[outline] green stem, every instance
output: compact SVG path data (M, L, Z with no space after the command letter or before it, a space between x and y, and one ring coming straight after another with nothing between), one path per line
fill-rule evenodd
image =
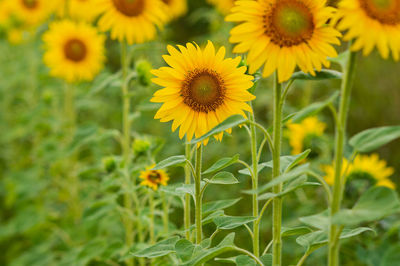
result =
M310 254L309 250L307 250L300 260L298 262L296 265L297 266L301 266L303 265L305 261L308 257Z
M281 85L278 81L278 76L276 72L275 76L274 93L274 103L273 136L273 145L274 149L273 156L273 174L272 178L277 178L280 174L280 160L281 146L282 124L282 106L281 97L282 89ZM282 253L281 255L282 247L281 231L282 221L282 198L277 197L273 199L273 262L272 266L280 266L282 263ZM278 194L282 191L282 184L279 184L273 187L273 193Z
M75 132L76 122L75 100L75 86L71 84L66 84L65 88L64 109L65 115L67 120L66 121L67 135L68 133L67 139L72 139L73 136Z
M346 67L344 73L341 90L341 95L338 119L336 126L335 153L334 164L335 168L334 175L334 184L333 191L330 214L332 219L332 216L339 211L343 195L344 185L342 177L342 168L344 151L346 127L351 95L351 91L355 73L356 53L354 52L350 52ZM339 241L337 235L339 230L337 225L331 224L329 232L329 245L328 266L339 266Z
M155 218L154 213L155 209L154 200L154 193L149 188L149 198L150 216L149 232L150 236L150 244L155 244L155 233L154 220Z
M191 220L190 207L191 201L190 194L186 194L185 196L184 209L184 225L186 237L187 240L191 241L191 234L190 230ZM190 183L191 185L191 172L190 165L186 163L185 168L185 184L189 185ZM185 149L185 153L186 159L190 161L191 159L191 146L190 144L186 144Z
M252 180L252 188L255 192L258 188L258 169L257 146L257 139L255 121L254 110L250 115L250 119L253 123L250 124L251 147L252 165L253 169ZM253 252L256 257L259 257L259 223L253 222ZM253 217L257 217L259 212L258 193L254 193L252 197L252 201Z
M163 224L164 234L167 235L168 235L169 227L169 203L166 196L165 192L161 192L162 201L163 211Z
M202 203L201 182L201 178L202 156L202 150L203 148L201 144L200 147L198 147L196 151L195 164L195 174L196 172L195 181L195 199L196 197L195 206L195 211L196 217L195 215L196 225L196 244L200 244L202 240Z

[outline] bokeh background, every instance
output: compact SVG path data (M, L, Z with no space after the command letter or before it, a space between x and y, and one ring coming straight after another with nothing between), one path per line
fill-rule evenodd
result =
M118 245L118 239L123 238L123 230L118 221L118 215L110 209L101 213L95 212L92 220L84 224L73 222L68 216L69 197L63 188L68 187L69 180L64 180L64 174L69 169L65 162L71 154L78 150L74 168L82 186L81 198L87 217L94 211L92 204L98 199L113 197L112 189L104 193L100 188L109 176L103 166L104 158L121 153L114 138L115 132L121 125L121 111L120 84L113 74L119 70L119 45L113 41L107 41L107 68L91 83L79 84L76 94L76 104L79 128L71 143L65 143L63 95L65 85L59 80L49 77L48 70L42 62L43 51L40 36L46 29L45 25L38 30L37 36L25 40L19 45L9 44L3 32L0 39L0 248L0 265L119 265L116 253L107 254L96 252L105 246ZM390 60L383 60L374 52L370 57L359 57L349 119L349 136L371 127L400 124L400 64ZM232 46L228 41L232 24L225 22L221 13L203 0L190 0L188 14L171 23L160 33L159 40L133 47L130 51L136 68L145 66L148 61L154 68L164 65L160 54L166 54L166 44L183 44L192 40L201 45L211 39L216 46L225 45L229 51ZM149 73L143 79L132 83L134 127L134 138L150 142L158 160L184 153L184 142L179 139L177 133L170 133L170 124L152 120L158 105L149 103L150 96L159 87L148 83ZM350 243L344 242L342 253L343 265L379 265L379 260L386 249L399 240L399 217L391 217L374 225L378 234L366 233ZM284 226L300 225L298 217L314 214L326 208L322 189L304 189L285 199ZM295 112L315 101L323 100L339 89L340 81L305 82L298 81L290 92L285 109L286 115ZM231 136L225 136L222 143L212 141L205 149L205 166L209 166L219 158L240 153L241 160L250 161L249 141L244 129L235 129ZM250 188L250 178L236 174L242 183L226 187L211 187L205 197L205 201L243 197L240 202L226 211L230 215L251 215L250 197L240 191ZM272 81L267 79L261 82L255 92L257 99L253 102L257 121L265 126L271 125ZM381 148L378 152L395 170L392 180L400 187L400 140ZM328 124L318 164L329 164L332 156L333 135L331 114L324 110L318 118ZM294 264L303 252L302 246L297 245L294 237L286 239L284 249L284 265ZM270 210L266 212L262 227L262 248L271 239ZM172 205L170 216L176 227L182 226L182 210L177 203ZM309 258L307 265L324 265L325 248L321 248ZM251 242L245 229L240 229L237 244L250 249ZM172 183L183 182L183 171L177 167L169 170ZM264 170L260 177L260 184L270 179L270 171ZM290 148L285 137L283 154L290 154ZM212 234L214 227L208 224L205 228L205 234ZM269 155L265 152L261 161L269 161ZM236 173L241 168L232 166L230 170ZM355 202L347 201L346 206L351 206Z

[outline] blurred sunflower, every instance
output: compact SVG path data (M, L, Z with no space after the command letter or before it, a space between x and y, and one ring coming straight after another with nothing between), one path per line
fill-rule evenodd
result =
M332 165L324 165L321 167L324 172L325 172L326 175L324 177L325 180L329 185L333 186L334 182L334 172L335 174L334 166ZM342 176L344 176L347 172L347 177L349 172L350 174L352 170L352 166L346 158L343 158L342 169Z
M230 116L237 114L245 115L244 111L252 111L250 107L246 102L256 98L247 90L253 86L252 76L246 74L246 66L238 67L241 57L223 59L225 55L225 48L221 47L216 54L213 44L209 41L204 50L188 42L186 47L178 45L180 51L170 46L166 47L170 55L163 55L164 59L170 67L162 67L151 72L157 77L152 81L164 88L155 92L151 102L164 103L156 114L154 119L160 119L162 123L173 120L172 131L175 131L180 125L179 136L181 140L185 134L188 140L192 140L193 134L197 138L203 135ZM215 137L221 141L223 133ZM203 144L208 144L208 138Z
M55 22L51 24L48 32L44 34L45 51L44 58L45 63L50 69L51 75L64 79L69 82L86 81L92 80L97 73L102 69L105 57L104 54L104 36L100 35L95 28L83 22L78 23L66 20Z
M170 19L174 19L179 17L183 15L187 12L187 0L160 0L165 4L167 13L170 17Z
M163 170L150 170L156 165L149 166L145 171L141 171L140 176L141 180L142 178L143 180L140 184L144 186L147 186L153 189L153 190L157 190L159 185L161 185L166 186L169 179L169 177L167 173Z
M19 20L28 26L34 26L43 22L49 17L52 11L54 11L56 1L38 0L6 0L10 3L13 13L17 18Z
M243 1L236 1L231 14L226 17L226 21L242 22L231 30L230 42L238 43L234 48L233 53L248 53L247 61L250 66L249 72L253 73L264 64L263 76L267 77L277 70L279 82L289 80L297 65L303 72L315 75L314 69L320 71L323 65L328 68L330 64L326 57L336 57L337 53L331 44L340 44L338 37L342 35L333 27L325 24L331 18L335 10L334 8L325 6L326 0L247 0Z
M11 21L12 13L12 9L9 1L0 0L0 27L5 28L9 27Z
M351 48L355 51L362 49L364 55L368 55L373 49L376 46L382 57L387 59L391 50L394 59L399 61L400 45L400 0L343 0L339 2L337 14L333 22L338 21L337 28L342 31L347 30L343 40L348 40L355 39Z
M157 33L157 27L160 28L169 16L165 12L165 5L159 0L94 0L94 7L98 13L103 13L98 23L99 28L103 31L111 30L111 38L121 41L126 40L129 44L138 43L142 43L154 39Z
M67 8L65 5L67 1L67 0L62 0L63 3L60 3L58 12L59 16L64 17L68 16L69 17L76 20L83 21L92 22L99 15L99 11L95 8L95 4L96 0L68 0L67 6ZM69 14L66 14L66 10L67 12Z
M372 154L370 155L360 155L355 158L353 163L351 164L346 176L346 179L363 179L371 181L373 185L380 186L384 186L392 189L396 189L396 185L391 181L389 177L394 174L394 168L388 167L386 161L380 160L378 154ZM333 185L333 166L325 166L326 180L328 184ZM347 160L345 165L344 163L344 168L346 168L348 164Z
M231 9L234 5L235 0L207 0L207 2L208 2L216 7L219 12L225 15L229 13Z
M309 146L305 144L311 141L312 138L322 136L326 127L325 123L319 121L317 117L313 116L305 119L299 123L293 123L289 122L287 125L288 130L287 130L286 134L289 139L289 143L292 148L292 154L298 154L302 152L305 146Z

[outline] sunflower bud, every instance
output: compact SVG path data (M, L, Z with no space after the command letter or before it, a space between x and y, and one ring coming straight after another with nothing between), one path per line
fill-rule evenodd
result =
M136 139L133 141L132 148L135 155L141 155L148 151L149 150L151 145L150 141L149 141L145 139Z
M109 156L102 159L103 166L107 173L111 173L112 172L117 168L117 164L115 158L113 156Z
M152 67L151 63L146 60L141 60L136 63L136 71L138 76L137 77L140 84L144 86L149 86L151 83L152 74L150 72L152 68Z

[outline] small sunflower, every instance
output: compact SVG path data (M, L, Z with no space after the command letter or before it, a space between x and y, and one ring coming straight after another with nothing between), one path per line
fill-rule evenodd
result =
M141 180L142 178L144 180L139 184L152 188L153 190L157 190L159 185L161 185L166 186L169 179L169 177L165 170L149 170L155 166L153 165L149 167L144 171L141 171L140 176Z
M83 22L75 22L64 20L63 21L55 22L51 24L48 32L44 34L45 51L44 58L45 63L50 69L51 75L64 79L69 82L86 81L92 80L97 73L102 69L105 57L104 54L104 36L100 35L95 28Z
M355 39L351 49L357 51L362 49L364 55L368 55L376 46L381 55L384 59L388 58L391 50L394 59L399 61L400 45L400 0L341 0L338 9L334 22L338 21L337 29L344 31L347 30L343 40L348 40Z
M234 5L235 0L207 0L207 2L208 2L216 7L219 12L225 15L227 15L230 11L231 9Z
M50 15L54 10L56 1L40 0L7 0L10 4L14 14L17 18L19 20L28 26L34 26L44 22Z
M99 28L103 31L111 30L111 38L121 41L126 40L129 44L138 43L142 43L154 39L157 33L157 28L161 28L163 24L167 20L168 16L165 12L165 7L161 0L95 0L95 10L102 14L102 15L98 23Z
M299 123L288 123L287 125L288 131L286 132L289 139L289 143L292 148L292 154L300 154L303 150L305 141L309 139L314 137L318 137L322 136L326 127L325 123L319 121L318 118L313 116L314 117L309 117L305 119Z
M167 14L169 15L171 19L174 19L179 17L183 15L187 12L187 0L161 0L165 5Z
M59 5L59 10L58 15L62 17L66 17L66 10L67 12L69 17L75 20L81 21L85 21L90 22L94 21L99 14L99 12L97 8L95 8L95 4L96 0L66 0L62 0L60 4ZM68 1L67 6L66 8L65 4L66 6L66 1Z
M336 10L332 7L327 7L325 0L245 0L236 2L231 14L226 17L226 21L240 22L242 23L231 30L230 42L237 43L233 51L237 53L248 53L247 61L250 66L249 72L253 73L264 64L263 76L267 77L277 70L279 82L283 82L289 79L297 66L304 72L315 75L314 69L320 71L323 65L328 68L330 64L326 57L336 57L337 53L331 44L340 44L338 37L342 35L333 27L326 24Z
M162 56L169 66L151 71L156 77L153 82L165 88L155 92L151 102L164 103L156 114L154 119L160 119L162 123L173 120L172 131L175 131L180 125L179 136L181 140L186 133L187 141L191 141L194 134L196 138L203 135L230 116L237 114L245 115L244 111L251 112L251 108L246 102L256 98L247 90L253 86L253 77L245 74L246 66L238 67L241 57L223 59L225 55L225 48L221 47L216 54L213 44L209 41L204 50L190 43L186 47L178 45L179 51L171 46L167 47L169 54ZM221 141L223 132L215 137ZM208 140L204 142L206 146Z
M352 164L348 167L348 162L347 160L344 161L343 170L343 175L347 167L348 169L346 176L346 180L359 178L371 180L374 185L379 186L384 186L392 189L396 189L396 185L391 181L389 177L394 174L394 170L392 167L388 167L386 162L383 159L382 161L376 153L371 155L360 155L355 158ZM325 179L328 184L333 185L334 181L334 171L332 166L324 166L323 168L326 174Z

